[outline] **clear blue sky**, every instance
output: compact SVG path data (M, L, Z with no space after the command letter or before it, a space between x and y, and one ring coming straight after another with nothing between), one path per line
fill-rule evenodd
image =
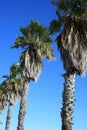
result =
M61 124L60 111L62 104L62 99L61 97L62 93L64 80L60 75L65 72L64 71L61 60L59 54L57 50L56 44L53 44L54 50L55 50L56 60L52 62L47 61L44 61L44 67L42 72L37 82L38 83L31 82L30 84L28 100L27 107L27 112L24 125L25 130L61 130ZM51 0L0 0L0 58L0 82L1 84L2 80L1 76L5 74L9 74L9 69L12 64L17 62L18 60L18 56L20 55L20 51L15 49L14 50L10 49L10 46L14 44L15 39L19 34L20 36L20 32L19 30L20 26L27 26L31 19L33 19L38 20L38 21L46 26L48 26L51 20L55 18L56 18L55 11L55 7L51 4ZM75 101L74 118L74 123L73 130L86 130L87 126L87 102L86 104L87 96L87 77L81 78L78 75L75 87L76 92L75 95L77 101ZM17 124L17 119L19 107L19 101L16 106L13 107L13 114L11 122L10 130L16 130ZM7 110L7 106L4 111L0 117L0 121L2 121L4 125L0 125L0 130L4 130L6 118Z

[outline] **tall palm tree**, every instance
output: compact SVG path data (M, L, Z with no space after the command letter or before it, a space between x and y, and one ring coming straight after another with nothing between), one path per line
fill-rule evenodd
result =
M42 25L40 24L36 21L31 20L30 24L25 28L21 27L20 30L22 34L22 36L17 37L16 41L15 42L15 46L14 44L13 48L17 48L20 47L24 50L21 55L20 58L20 65L22 69L24 77L24 86L21 101L20 105L20 109L18 119L18 125L17 130L24 130L23 126L24 122L25 112L26 114L26 108L28 92L29 84L31 80L36 81L37 81L38 77L40 74L43 67L42 63L42 59L45 58L50 59L50 60L54 58L53 49L51 45L52 44L49 44L52 40L50 36L50 34L49 30Z
M7 115L6 122L5 130L9 130L10 122L12 114L12 106L16 104L18 100L21 96L21 92L23 88L22 89L23 83L23 81L22 72L19 66L15 64L13 64L10 68L10 75L8 76L2 76L6 78L6 80L5 80L3 85L4 85L5 88L7 88L7 94L6 92L7 98L7 102L9 103L8 107L8 111Z
M83 74L84 76L86 69L87 71L87 1L85 0L63 0L53 0L52 2L57 8L56 13L58 17L58 20L53 20L51 23L50 28L52 33L54 32L58 32L60 33L56 39L58 47L60 51L61 56L66 73L61 76L63 76L65 80L64 87L63 96L62 94L63 100L63 106L61 110L62 126L62 130L72 130L73 119L74 103L75 98L74 95L74 85L76 77L77 74L82 76Z

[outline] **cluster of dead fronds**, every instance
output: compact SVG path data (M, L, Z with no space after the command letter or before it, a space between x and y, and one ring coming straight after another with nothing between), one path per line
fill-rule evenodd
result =
M62 33L58 36L57 40L58 42L57 41L58 49L59 47L61 53L61 57L63 61L64 65L64 67L67 71L71 71L76 70L79 75L83 75L84 74L86 69L87 69L87 22L86 20L82 20L74 18L69 18L65 25L65 26Z

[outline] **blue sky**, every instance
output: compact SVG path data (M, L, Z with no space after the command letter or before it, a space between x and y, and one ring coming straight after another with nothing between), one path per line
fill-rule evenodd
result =
M61 61L59 53L57 50L56 44L54 42L53 46L55 51L56 58L57 59L51 62L47 61L47 60L43 62L44 66L44 67L40 76L37 82L36 83L32 82L30 83L28 100L27 107L27 114L26 114L24 126L25 130L61 130L61 124L60 111L62 104L62 96L61 98L62 93L64 80L63 79L60 75L65 72ZM10 46L14 44L15 39L19 34L20 36L20 32L19 30L20 26L27 26L32 18L38 21L46 26L48 26L51 20L55 18L56 18L55 11L55 7L51 4L51 0L0 0L0 58L0 82L1 84L2 80L1 76L5 74L9 74L9 69L12 64L18 62L18 58L20 54L20 50L12 49L10 49ZM77 129L81 130L85 130L87 127L87 105L86 101L87 97L87 77L82 78L78 76L77 77L75 88L75 97L76 97L74 113L74 123L73 130L77 130ZM13 107L13 114L10 127L10 130L16 130L17 124L17 119L20 101L18 101L17 105ZM4 130L6 118L7 111L7 107L6 107L2 114L1 116L0 114L0 119L3 123L3 125L0 125L0 130Z

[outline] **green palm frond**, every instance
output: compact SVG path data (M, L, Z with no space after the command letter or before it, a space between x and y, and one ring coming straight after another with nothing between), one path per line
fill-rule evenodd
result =
M9 79L9 75L3 75L2 78Z
M15 77L20 74L22 75L22 72L20 66L16 64L13 64L10 68L10 75L14 76Z
M54 58L53 50L51 44L48 44L53 41L53 40L50 35L51 33L48 29L36 21L32 20L31 20L30 24L26 27L25 28L21 27L20 30L22 34L22 36L17 37L15 44L13 47L16 48L20 47L22 48L26 48L25 51L29 48L30 48L32 49L31 54L34 49L35 52L39 52L37 51L41 52L41 56L42 56L41 58L45 57L50 59L51 58L52 60L52 56Z
M80 16L80 17L84 14L86 9L87 9L87 1L85 0L53 0L52 2L57 8L57 14L60 14L67 17L68 16L72 15L75 16Z
M26 42L25 37L19 36L21 37L17 37L15 43L15 45L10 48L17 48L21 46L22 48L27 44L27 40Z
M82 20L86 20L87 22L87 0L52 0L52 4L56 6L56 14L58 19L52 20L50 24L50 28L49 28L51 31L51 33L55 33L56 32L61 33L62 31L61 29L66 26L67 22L68 22L69 25L70 23L70 19L75 20L79 20L77 19Z
M44 42L40 41L39 42L36 47L37 53L41 58L45 58L52 59L55 57L53 53L53 49L50 43L49 45L48 42Z
M55 20L51 21L49 29L50 29L51 33L59 32L61 28L62 24L62 22L60 20L56 21L58 20Z

